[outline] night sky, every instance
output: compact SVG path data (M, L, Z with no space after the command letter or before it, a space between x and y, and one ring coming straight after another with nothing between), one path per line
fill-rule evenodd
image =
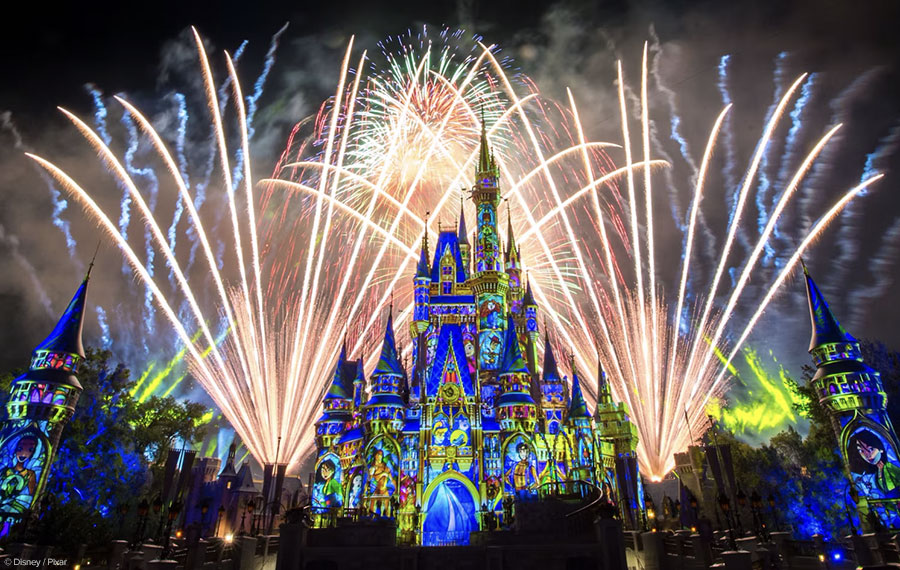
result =
M34 2L14 21L7 21L0 39L0 118L0 319L0 371L22 366L68 300L99 237L77 208L66 211L78 237L77 259L71 260L61 233L48 221L52 205L47 187L21 153L27 148L71 166L94 160L55 108L58 104L89 118L93 108L84 84L95 84L106 96L124 92L140 104L151 101L192 80L178 56L188 26L195 24L216 54L250 40L243 63L254 76L261 65L272 34L289 21L262 104L256 162L273 164L291 125L312 112L333 89L345 43L355 33L358 47L373 49L380 39L423 26L463 26L500 45L551 96L564 98L567 85L584 104L586 126L595 138L615 138L617 109L609 106L613 86L615 57L626 57L634 72L652 26L663 48L667 84L676 92L684 119L684 133L698 153L722 100L716 88L718 58L731 53L734 73L730 87L737 107L734 129L740 164L746 165L771 100L776 57L787 51L786 77L792 79L804 71L818 73L817 89L810 103L810 123L817 134L837 119L849 123L837 151L824 157L834 167L819 174L819 184L834 183L835 188L810 192L810 200L826 203L858 180L868 155L883 147L876 166L889 175L809 256L809 265L842 321L859 337L874 337L900 349L899 310L892 301L900 272L889 231L900 215L900 202L895 197L900 154L890 134L900 125L900 74L897 26L900 5L891 0L856 2L563 2L558 4L465 0L456 3L396 2L249 3L213 2L76 3L54 10ZM789 327L767 318L756 335L757 345L778 344L780 361L805 363L808 326L800 283L795 280L779 314ZM119 254L107 246L100 258L94 295L105 299L133 282L122 275ZM843 239L853 240L855 254L836 262ZM95 344L99 335L96 322L86 322L86 343ZM31 266L47 296L38 294L25 266ZM874 288L879 293L857 298L849 293ZM104 273L113 276L118 285L103 285ZM671 276L678 259L662 263ZM876 251L883 252L876 272L872 266ZM22 136L19 147L9 124Z

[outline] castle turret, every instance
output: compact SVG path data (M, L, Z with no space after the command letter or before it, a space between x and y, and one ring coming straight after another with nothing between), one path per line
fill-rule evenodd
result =
M356 364L346 360L346 346L343 346L336 363L331 383L323 399L323 412L316 424L316 440L320 449L327 449L332 447L342 433L352 423L352 406L354 390L353 386Z
M365 406L364 421L367 434L372 435L384 433L395 433L403 428L405 405L401 396L401 382L404 377L405 373L398 356L394 334L392 313L390 313L386 325L380 358L370 378L371 395Z
M508 320L502 360L499 372L501 387L501 394L497 401L497 416L502 429L508 432L523 431L527 433L534 432L536 423L536 404L531 394L530 382L531 377L520 351L519 343L511 315Z
M565 403L565 389L563 381L559 374L558 367L552 346L545 332L544 361L540 384L541 390L541 409L543 413L545 428L548 433L554 435L559 432L564 421Z
M500 200L499 179L499 170L488 146L486 126L482 116L482 130L475 184L471 194L476 206L477 222L475 247L474 278L470 281L475 300L477 314L478 354L478 367L485 381L490 381L491 374L499 367L507 305L507 295L509 288L508 275L501 270L500 244L497 228L497 208Z
M898 440L890 419L886 412L886 399L879 373L863 362L859 342L844 329L835 317L821 292L804 266L812 329L809 351L817 369L810 382L822 405L828 410L847 471L859 494L858 506L862 520L867 521L866 515L871 511L879 515L886 511L879 504L882 498L895 496L900 490L900 462L897 457Z
M527 337L525 345L525 357L529 368L533 374L533 383L537 384L537 347L539 340L539 332L537 322L537 312L538 308L533 296L530 279L527 283L522 301L522 307L524 311L524 315L525 329Z
M521 303L520 302L524 293L521 286L521 267L519 251L515 239L511 213L509 207L507 209L507 247L505 255L505 269L509 279L510 295L516 299L512 304L514 313L519 313Z
M470 265L470 245L468 239L467 227L465 219L465 214L462 202L460 205L460 211L458 229L457 233L461 255L466 275L468 276L471 272Z
M637 428L630 420L625 403L613 401L609 384L606 380L602 365L598 360L598 401L594 417L598 442L612 442L615 456L616 488L619 495L617 502L626 528L634 530L643 525L643 493L638 466L636 450L638 442Z
M50 335L33 350L29 371L13 381L7 405L7 419L0 429L0 490L0 536L8 534L11 525L27 517L42 493L64 428L74 413L82 388L76 376L78 366L85 356L82 340L82 332L87 290L90 274L90 269Z
M572 369L572 382L571 397L568 408L566 422L574 436L576 453L573 459L573 479L578 481L593 482L594 450L594 442L591 415L583 395L578 375L573 362Z

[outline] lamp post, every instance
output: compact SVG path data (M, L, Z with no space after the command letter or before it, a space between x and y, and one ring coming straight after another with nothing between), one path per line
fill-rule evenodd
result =
M768 540L768 532L764 521L761 516L762 504L762 499L755 488L750 497L751 510L755 531L759 536L765 540Z
M209 509L210 505L209 504L210 500L207 498L200 503L199 507L201 515L201 536L204 535L209 523L207 516Z
M181 511L182 505L180 501L176 500L170 506L168 510L165 536L163 549L161 559L167 559L170 552L169 548L170 546L170 537L173 523L178 517Z
M249 513L251 521L250 524L250 534L255 536L256 532L256 517L254 514L256 507L256 501L252 500L247 504L247 512Z
M699 512L698 514L699 507L697 499L695 495L691 492L690 494L689 503L691 510L692 517L691 522L692 527L691 530L696 532L696 527L699 517Z
M657 531L657 526L655 504L652 498L648 494L645 500L646 515L648 523L648 530Z
M132 543L132 550L137 550L140 546L142 541L150 507L150 506L146 498L143 498L138 505L138 520L137 522L135 536Z
M736 542L734 536L734 532L731 519L730 508L730 501L726 493L720 491L718 498L719 505L725 517L728 531L729 540L732 550L736 550Z
M215 536L219 536L220 525L222 520L225 513L225 509L224 505L220 505L217 512L217 515L215 531Z
M775 507L776 503L776 500L773 494L771 494L767 497L767 501L770 507L777 531L781 532L781 526L777 515L777 511Z
M122 537L124 540L125 534L125 518L129 510L129 504L126 502L124 502L119 505L119 519L120 517L119 527L122 532Z
M161 538L164 522L161 513L163 502L162 498L159 494L153 501L152 509L154 513L158 519L158 527L155 535L158 543Z
M738 504L738 508L735 516L738 529L738 534L743 537L744 534L742 524L742 516L747 504L747 497L742 488L738 487L738 491L735 495L735 498Z

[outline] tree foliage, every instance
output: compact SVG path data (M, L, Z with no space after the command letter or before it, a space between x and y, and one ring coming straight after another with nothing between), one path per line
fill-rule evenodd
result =
M50 506L33 530L38 541L50 537L57 547L73 549L79 544L100 545L112 538L126 538L126 529L134 529L135 506L141 497L156 494L161 483L152 474L160 469L157 461L176 440L189 442L203 439L205 429L202 418L207 410L200 404L178 401L171 397L152 397L140 403L131 393L134 384L126 367L121 363L113 365L112 354L105 350L88 349L77 375L84 389L71 419L64 429L47 484ZM13 375L8 374L0 378L0 387L8 390ZM124 504L128 511L119 510Z

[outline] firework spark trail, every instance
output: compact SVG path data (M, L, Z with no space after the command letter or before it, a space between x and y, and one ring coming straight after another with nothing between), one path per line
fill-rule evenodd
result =
M712 311L716 293L736 235L741 214L760 163L769 141L782 113L796 89L805 78L805 74L800 76L787 91L767 124L758 143L749 167L744 176L744 180L737 197L737 201L728 224L728 231L722 253L712 282L698 327L702 331L706 329L706 325ZM699 335L698 334L688 359L693 362L697 356L699 348ZM692 390L691 399L695 395L700 385L696 383Z
M257 111L259 98L262 96L265 84L271 70L274 65L281 35L287 30L289 23L285 23L271 38L270 45L265 57L263 69L254 84L253 92L246 97L246 125L247 123L246 135L248 139L252 139L255 133L253 126L253 120ZM244 172L243 164L245 159L245 153L241 151L236 154L235 164L233 174L234 184L237 185L241 183Z
M877 174L846 192L838 202L822 216L806 235L768 290L765 296L750 319L730 352L725 365L716 377L714 386L721 382L727 371L727 366L733 359L753 330L765 310L806 250L820 235L823 229L828 226L846 205L873 183L883 178L884 174ZM704 406L710 397L706 396L704 400Z
M101 335L100 340L102 348L107 349L111 346L112 342L111 333L105 310L99 305L97 305L95 310L97 315L98 324L101 330Z
M768 174L770 150L775 146L771 145L768 151L763 153L759 169L759 181L756 193L757 221L759 234L763 232L768 220L768 196L771 186ZM780 52L776 59L774 77L774 88L773 100L767 112L765 120L768 123L782 96L783 88L783 81L788 54L787 52ZM775 255L773 244L765 243L765 258L768 259ZM801 104L798 99L797 105ZM793 111L790 116L793 118Z
M791 125L786 138L781 163L776 180L776 187L781 188L786 185L797 150L796 147L799 143L799 137L803 124L803 114L812 96L817 77L816 73L811 73L801 88L801 92L793 108L789 114L791 118ZM774 239L782 242L782 235L777 224L772 235ZM781 259L775 257L775 270L782 268ZM766 262L771 261L772 256L767 252ZM773 196L772 207L777 199L777 192Z
M879 248L875 252L868 260L868 266L873 277L874 281L871 285L863 287L856 287L850 292L848 304L850 308L851 318L851 324L854 328L860 327L864 317L864 307L869 306L865 301L881 298L887 291L894 280L889 271L896 266L896 262L900 248L900 221L895 221L883 235ZM880 140L877 149L867 156L862 177L862 181L875 174L876 163L882 163L895 152L900 145L900 124L895 124L887 135Z
M124 167L131 177L145 180L149 191L148 205L151 212L156 210L159 189L158 178L152 167L135 167L135 157L139 149L140 141L136 127L130 114L124 113L122 117L122 123L126 127L129 142L125 155ZM147 335L152 335L155 328L155 311L152 292L149 288L145 288L144 303L144 316L143 321ZM145 227L144 231L146 260L145 264L148 274L152 277L155 271L154 264L155 250L149 228ZM101 135L101 141L108 147L111 143ZM146 341L143 348L147 351Z
M650 32L652 37L651 50L654 54L650 71L657 89L663 96L666 103L670 121L669 137L678 145L680 156L686 163L691 173L689 182L690 186L696 186L699 174L697 165L692 155L689 143L680 132L681 118L677 103L677 98L675 92L663 83L659 68L662 58L662 49L657 35L652 26ZM688 234L688 223L686 219L687 212L682 211L678 189L672 169L665 169L666 186L669 190L669 201L672 218L684 237ZM704 240L707 256L713 257L715 249L715 238L700 212L700 223L704 233ZM674 163L664 151L664 146L656 142L657 153L662 159Z
M54 315L50 299L34 267L24 255L20 251L19 247L20 243L16 235L8 233L4 226L0 224L0 244L4 245L6 249L13 259L24 271L28 279L30 290L37 295L38 301L48 316L53 317Z
M834 127L820 139L801 164L790 183L784 191L779 201L768 220L762 232L754 249L745 263L740 277L723 311L711 342L711 346L717 346L731 317L732 313L755 266L766 245L781 214L787 206L812 164L829 141L842 126L839 124ZM708 351L700 367L701 376L710 362L712 354ZM697 392L692 392L691 399L695 396Z
M206 201L206 192L215 170L216 160L218 155L215 125L211 124L208 138L209 142L209 148L206 165L199 183L195 186L194 206L199 210ZM230 96L228 89L232 80L230 76L224 80L217 93L219 104L219 113L224 113ZM195 262L198 242L194 227L188 225L187 235L192 244L187 268L188 272ZM232 57L236 66L249 43L245 39L239 46ZM221 260L221 254L216 258ZM221 269L221 262L218 267Z
M672 343L669 349L669 364L663 379L663 391L668 402L668 395L667 388L673 384L675 370L675 362L678 351L677 343L682 333L681 324L684 315L682 310L685 305L685 297L697 220L710 160L717 139L724 120L732 107L728 104L718 116L710 133L708 141L695 182L695 187L682 257L682 270L677 298L677 303L674 313L676 321L673 328ZM667 424L672 421L671 415L677 410L682 409L675 406L668 406L669 414L663 417L663 423Z
M859 259L859 228L858 219L852 221L844 219L841 227L836 236L837 243L842 244L840 252L835 261L837 268L837 282L843 282L853 265L855 261ZM875 149L870 153L866 155L861 181L876 173L876 163L880 163L892 155L900 146L900 124L895 124L884 137L879 140ZM861 308L856 306L850 301L855 298L852 292L848 297L847 310L853 315L851 325L857 326L861 317ZM860 216L851 204L848 208L847 215ZM851 240L855 242L852 246L843 244L844 240ZM867 288L863 288L864 293Z
M726 193L726 203L736 202L737 198L735 194L738 187L736 165L737 161L732 122L729 117L724 125L726 158L725 166L722 173L727 194ZM728 85L728 67L731 60L731 54L722 55L719 61L717 86L724 106L733 104Z
M803 187L803 192L798 201L798 223L801 231L807 232L812 222L811 208L820 200L822 195L831 182L830 178L835 164L839 163L837 156L840 151L837 147L832 147L831 151L825 154L822 161L817 162L810 179ZM850 118L845 116L853 100L878 76L883 72L883 68L875 67L860 75L829 104L832 110L831 123L847 123ZM846 221L852 214L852 209L841 218Z
M185 96L181 93L176 92L172 95L177 105L178 110L177 114L178 120L175 143L176 155L178 159L179 173L186 186L190 188L190 181L185 153L185 143L187 126L189 118ZM184 211L184 199L180 192L176 198L175 207L171 223L168 230L169 247L174 250L176 246L177 236L177 228ZM170 281L173 279L170 273Z

